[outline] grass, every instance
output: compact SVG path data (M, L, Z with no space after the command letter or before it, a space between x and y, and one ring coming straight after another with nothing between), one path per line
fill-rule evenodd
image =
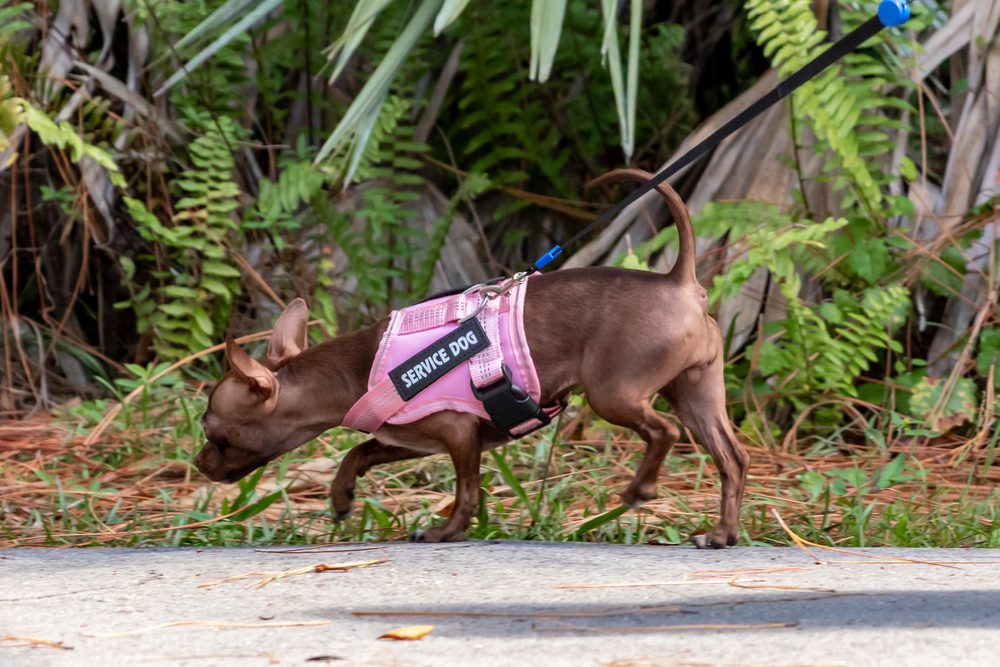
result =
M336 429L234 485L211 484L193 468L192 457L202 441L199 419L205 404L205 386L174 379L155 385L126 407L94 444L86 444L87 436L111 407L107 400L71 405L60 412L0 423L0 546L190 546L264 544L307 544L344 541L399 540L442 519L449 511L455 475L446 457L438 456L385 466L360 479L354 515L339 525L330 520L326 489L342 454L361 439L360 434ZM789 451L748 443L753 462L743 510L742 545L783 545L791 543L770 512L774 507L797 534L818 543L843 546L999 546L1000 468L993 465L998 430L983 447L971 448L958 436L920 437L901 432L888 444L867 426L796 442ZM577 540L626 543L681 543L694 532L708 530L718 516L719 480L710 458L686 441L676 445L660 474L659 498L639 510L623 509L617 495L627 485L644 447L633 433L596 420L585 406L576 405L553 427L483 456L482 510L467 534L472 539Z

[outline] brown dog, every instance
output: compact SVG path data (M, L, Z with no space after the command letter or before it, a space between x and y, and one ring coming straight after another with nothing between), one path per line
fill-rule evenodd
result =
M680 431L651 407L651 398L656 392L667 398L682 421L713 456L723 482L720 520L710 534L695 536L696 546L720 548L736 544L741 500L749 459L727 418L723 374L723 344L717 324L708 313L706 290L696 281L694 233L684 203L669 186L659 186L679 229L679 256L668 275L604 267L558 271L532 278L525 302L523 323L541 387L541 405L553 403L578 388L583 390L593 410L606 421L633 429L648 445L635 477L621 497L631 507L655 498L658 470ZM233 482L341 422L349 409L366 392L370 369L387 320L306 349L307 305L298 298L279 316L262 363L252 359L230 339L226 349L231 369L213 389L203 421L207 442L195 460L197 467L213 481ZM346 455L331 487L332 506L339 519L350 512L356 479L374 465L448 452L456 469L456 501L449 521L414 537L429 542L461 540L471 517L478 511L481 454L508 440L491 422L466 413L446 411L403 425L384 425ZM618 170L599 179L628 178L643 181L651 176L638 170Z

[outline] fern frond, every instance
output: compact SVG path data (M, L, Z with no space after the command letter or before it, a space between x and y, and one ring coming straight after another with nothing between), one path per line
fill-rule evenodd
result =
M172 270L154 273L161 281L153 293L136 293L128 304L136 311L140 333L154 330L158 353L166 359L175 359L212 345L224 326L232 302L239 290L240 273L229 257L228 244L239 228L233 215L238 207L239 189L232 179L234 164L232 154L218 127L212 124L188 147L192 165L173 181L178 197L170 224L164 224L138 200L125 197L125 203L139 232L146 240L168 249ZM236 136L236 126L223 117L221 129L231 137Z
M893 138L885 132L892 127L887 115L874 113L899 104L881 91L894 77L890 68L881 61L864 52L857 52L849 55L794 93L795 112L806 117L819 143L818 148L832 156L831 174L835 188L846 190L842 207L848 209L857 201L869 214L880 214L886 206L880 186L886 179L870 162L871 158L888 152L893 146ZM746 5L756 39L779 72L785 77L799 69L826 49L826 33L818 28L810 0L747 0Z

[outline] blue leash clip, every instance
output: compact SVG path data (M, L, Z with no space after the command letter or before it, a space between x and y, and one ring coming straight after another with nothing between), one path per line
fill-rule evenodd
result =
M897 27L907 22L911 15L910 3L909 0L882 0L878 9L878 16L880 20L885 27Z
M533 265L534 269L539 270L541 269L558 257L562 253L563 249L560 245L556 245L536 260Z

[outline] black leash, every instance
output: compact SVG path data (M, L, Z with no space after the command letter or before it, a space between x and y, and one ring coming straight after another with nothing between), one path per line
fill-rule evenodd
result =
M678 172L706 155L728 137L836 62L887 27L900 26L910 18L910 0L882 0L879 6L878 14L850 33L785 80L741 113L641 186L616 205L603 213L563 244L556 245L536 260L525 272L530 273L540 270L562 254L564 248L573 245L598 226L611 220L630 205Z

